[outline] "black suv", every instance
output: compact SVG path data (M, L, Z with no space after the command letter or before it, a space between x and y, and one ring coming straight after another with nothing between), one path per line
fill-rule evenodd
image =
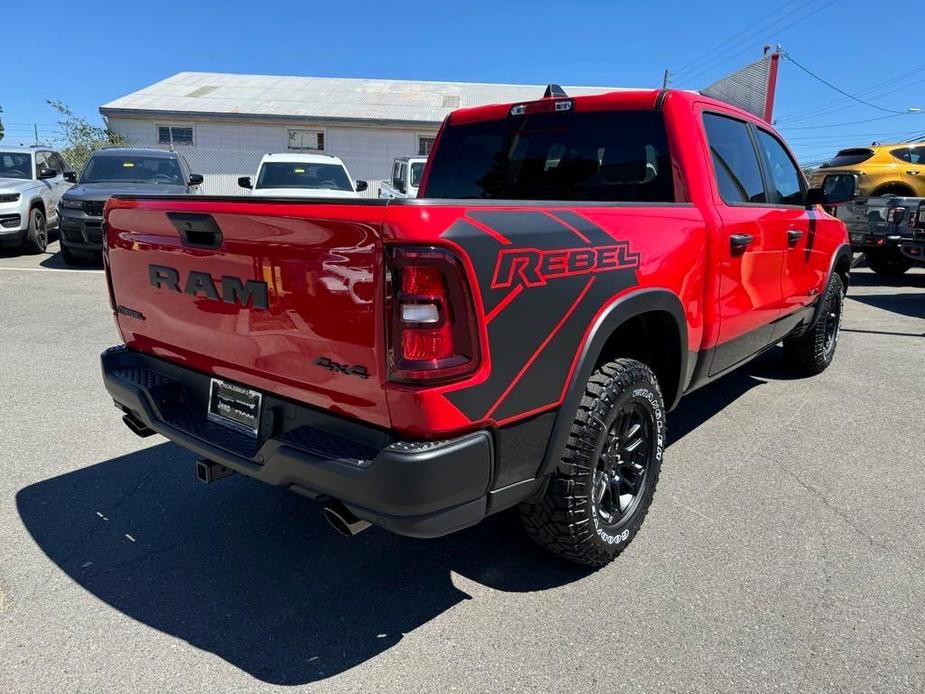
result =
M59 203L60 241L63 259L66 264L75 264L97 257L102 249L101 225L104 206L109 196L119 194L193 194L204 179L201 175L191 173L185 158L175 152L149 149L109 148L95 152L85 165L78 181L75 173L67 172L66 179L76 184L63 195Z

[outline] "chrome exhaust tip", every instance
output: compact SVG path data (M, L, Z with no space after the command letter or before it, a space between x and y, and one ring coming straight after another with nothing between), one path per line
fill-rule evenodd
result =
M350 537L354 536L366 529L372 525L367 521L358 518L352 513L340 502L336 502L333 504L324 506L323 511L325 518L334 529L343 536Z

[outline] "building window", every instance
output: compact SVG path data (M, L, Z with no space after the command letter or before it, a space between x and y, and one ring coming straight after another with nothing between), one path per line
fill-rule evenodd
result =
M428 156L435 142L435 137L418 137L418 145L419 143L418 154L420 156Z
M157 125L158 144L178 144L193 145L193 126L164 125Z
M288 129L288 149L297 151L306 150L313 150L324 151L324 132L316 130L292 129Z

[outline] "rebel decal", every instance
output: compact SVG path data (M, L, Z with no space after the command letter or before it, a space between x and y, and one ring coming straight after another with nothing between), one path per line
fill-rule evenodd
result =
M491 288L510 287L521 283L529 287L545 285L547 281L572 276L638 267L639 255L629 252L628 244L624 242L616 245L596 247L584 247L550 250L542 250L534 248L518 249L504 249L499 253L492 281Z
M584 332L605 301L617 293L637 283L636 271L641 261L626 241L616 239L588 220L571 211L501 211L478 209L467 212L474 224L462 218L442 234L465 250L474 268L486 318L492 372L484 382L447 393L446 397L472 420L490 416L499 421L529 412L557 401Z

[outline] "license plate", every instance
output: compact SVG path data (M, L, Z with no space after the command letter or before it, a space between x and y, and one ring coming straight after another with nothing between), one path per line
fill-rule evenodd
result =
M210 383L210 390L207 416L209 420L248 435L256 437L259 427L262 396L260 392L236 384L213 378Z

